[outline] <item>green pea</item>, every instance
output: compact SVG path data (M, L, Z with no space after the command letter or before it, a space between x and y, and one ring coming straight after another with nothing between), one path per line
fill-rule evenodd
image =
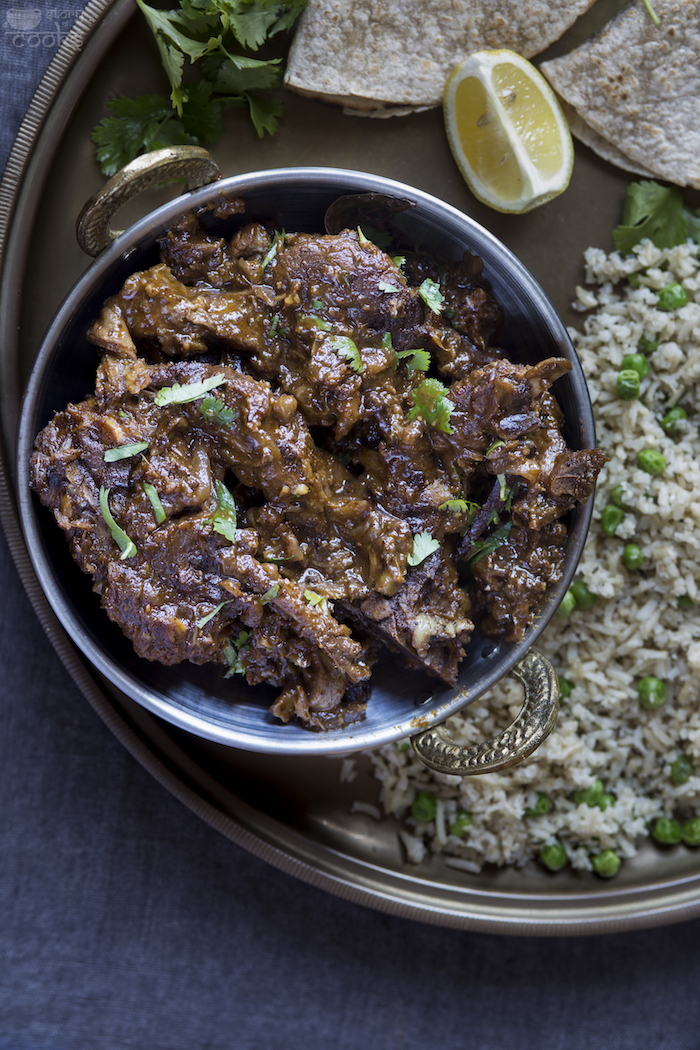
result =
M564 867L568 861L564 848L559 840L555 839L548 845L541 850L539 854L539 860L548 870L555 872Z
M650 367L649 362L643 354L638 353L634 353L625 356L621 365L621 370L633 370L638 373L640 380L645 378L649 375Z
M457 837L464 837L468 829L473 823L472 815L468 812L463 810L458 810L455 820L450 826L449 830L451 834Z
M612 878L617 874L621 866L621 859L617 853L610 849L607 849L598 854L592 856L591 861L594 872L601 878Z
M623 485L618 485L611 491L611 500L614 505L626 511L632 508L625 504L623 494Z
M645 336L642 336L638 343L638 350L644 354L652 354L658 347L659 343L659 339L649 339Z
M596 778L593 783L587 788L578 790L573 792L573 800L578 805L584 804L590 807L596 806L601 797L603 797L604 793L603 785L600 779Z
M622 400L633 400L638 398L640 393L640 378L638 372L633 369L624 369L619 372L617 377L616 388L617 396Z
M678 597L676 605L679 610L689 609L693 607L695 603L687 594L682 596Z
M638 453L638 464L641 469L652 476L657 476L661 474L665 471L667 465L665 457L660 453L653 449L644 449Z
M579 580L571 584L570 591L572 593L577 607L583 609L587 609L593 606L598 601L598 595L592 593L584 582Z
M681 755L670 765L670 778L673 783L678 785L686 783L690 778L694 771L692 764L685 755Z
M624 511L619 507L613 504L607 504L602 511L600 522L600 529L604 536L613 536L624 518Z
M679 423L688 419L687 413L682 406L675 406L667 411L659 423L667 434L671 434L675 432L679 429Z
M661 707L665 703L666 697L666 687L663 681L653 676L648 676L639 680L638 687L638 695L641 706L647 709L655 709Z
M595 804L600 810L604 811L614 805L616 800L615 796L611 794L605 793L600 796L600 797Z
M680 823L676 820L672 818L663 817L657 819L652 826L651 833L656 842L665 845L674 845L680 843L682 836L682 829Z
M563 618L569 616L576 606L576 600L570 588L564 595L556 611L557 615Z
M691 818L683 823L681 830L681 836L682 840L686 846L693 847L700 846L700 819L696 818Z
M418 793L411 807L411 813L415 820L421 823L426 823L434 819L436 815L437 808L435 797L431 792L423 791Z
M562 676L558 676L559 691L561 700L568 699L571 695L574 688L574 683Z
M635 544L631 543L624 547L622 557L624 565L631 570L635 570L640 568L645 560L640 547Z
M544 815L550 811L552 807L552 801L546 794L539 792L534 806L524 810L524 817L532 818Z
M404 753L408 751L410 747L410 742L405 740L401 741L395 743L395 746L398 751Z
M640 285L640 280L638 272L633 272L627 275L627 279L628 283L631 287L637 289Z
M670 311L688 304L688 295L683 286L677 283L673 283L666 286L659 290L657 305L659 309Z

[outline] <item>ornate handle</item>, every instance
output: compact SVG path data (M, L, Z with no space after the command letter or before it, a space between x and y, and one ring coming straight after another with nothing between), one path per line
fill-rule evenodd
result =
M558 712L559 690L557 676L548 660L535 650L530 650L521 662L512 669L510 676L516 678L523 684L525 693L523 706L514 721L499 735L482 743L466 747L457 744L448 737L442 724L410 738L415 752L428 767L441 773L462 776L500 771L520 762L535 750L549 734L555 725Z
M187 190L193 190L215 181L221 177L220 169L211 154L199 147L189 146L175 146L151 152L138 157L113 176L98 193L86 203L77 221L76 232L79 245L88 255L96 256L120 234L110 228L110 222L118 210L132 198L151 186L172 177L185 178Z

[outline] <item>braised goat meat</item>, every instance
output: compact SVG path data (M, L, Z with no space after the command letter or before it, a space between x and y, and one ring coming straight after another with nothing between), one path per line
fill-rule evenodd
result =
M221 663L227 672L280 688L272 713L318 730L341 727L364 717L372 665L381 643L410 663L453 685L477 616L483 632L520 640L561 571L566 533L562 515L592 493L603 454L566 449L560 410L549 388L571 366L558 358L529 366L512 363L492 343L503 317L481 279L481 262L468 254L458 265L412 253L392 258L356 230L332 235L288 234L252 222L227 239L212 236L190 215L163 236L160 264L130 276L92 325L87 338L102 352L94 395L56 415L36 440L30 483L67 535L72 555L92 580L108 615L119 624L141 658L164 662Z

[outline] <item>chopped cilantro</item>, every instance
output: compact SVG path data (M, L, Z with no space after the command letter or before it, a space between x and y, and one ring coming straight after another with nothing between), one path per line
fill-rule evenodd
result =
M190 403L202 397L210 391L226 382L225 375L217 374L205 380L182 385L177 382L169 387L161 387L155 395L155 404L159 407L164 407L170 404L179 404Z
M229 678L236 674L245 674L245 669L242 664L240 656L252 634L248 631L241 630L236 639L231 639L226 646L224 652L228 665L228 669L223 678Z
M263 270L275 260L279 248L283 246L285 238L285 231L276 231L272 242L271 246L264 257L261 265Z
M365 236L362 230L361 226L357 225L357 230L359 242L361 244L367 244L371 243L369 239Z
M408 369L414 371L428 371L430 364L430 356L429 352L421 348L416 348L397 352L397 361L405 359Z
M232 543L236 541L237 513L234 497L221 480L217 480L215 485L217 496L217 513L209 520L214 531L228 539Z
M140 441L111 448L106 450L104 454L104 462L113 462L132 457L149 448L149 443L146 441Z
M494 451L498 448L504 445L505 443L502 439L498 438L486 449L485 455L487 457Z
M116 522L109 508L108 500L110 488L100 487L99 494L99 502L102 515L105 522L106 523L113 538L122 552L120 560L124 560L135 556L137 552L136 546L126 533Z
M397 268L401 268L406 262L406 257L403 255L397 255L392 257L392 261Z
M394 293L399 292L399 288L392 284L381 279L378 283L378 290L389 293Z
M442 503L438 506L438 510L445 511L452 513L467 513L471 518L479 508L479 504L461 499L452 499Z
M151 483L144 481L142 485L143 490L147 497L152 507L155 520L157 524L163 523L166 519L166 515L158 493L155 487Z
M384 349L392 349L393 347L392 338L390 332L385 332L382 338L381 345Z
M328 613L327 598L311 590L307 589L304 592L304 596L306 600L311 607L319 607L323 613Z
M340 357L348 361L350 366L355 372L360 373L364 372L364 365L362 361L360 352L356 344L351 338L343 336L334 336L330 341L330 346Z
M220 602L208 615L201 618L196 621L196 626L200 629L204 628L221 610L225 605L230 603L231 599Z
M237 416L237 411L226 407L220 398L206 396L200 403L200 409L201 413L208 421L217 423L222 426L231 427Z
M416 566L420 564L427 558L436 551L440 549L440 542L432 537L430 533L426 532L422 532L413 536L413 548L411 553L407 559L408 564L412 566Z
M508 486L507 486L505 474L501 474L497 474L497 479L499 483L500 488L499 493L500 499L503 503L507 499L508 493Z
M474 543L471 548L471 553L468 564L472 566L480 560L502 546L507 542L512 526L512 522L508 521L496 528L489 536Z
M453 404L446 395L448 391L440 381L432 378L423 380L419 386L411 392L415 407L409 412L408 421L413 421L418 415L422 415L426 422L445 433L450 434L455 431L448 421L453 410Z
M444 298L437 283L427 277L418 288L419 294L425 303L432 312L438 314L442 311L444 304Z
M261 596L261 601L263 605L265 605L278 596L279 590L279 584L275 583Z

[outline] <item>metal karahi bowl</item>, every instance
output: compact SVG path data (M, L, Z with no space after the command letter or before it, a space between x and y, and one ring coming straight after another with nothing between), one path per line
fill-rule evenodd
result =
M341 754L371 748L409 735L425 763L440 771L467 774L505 768L529 754L550 731L556 718L558 687L552 667L533 648L574 576L584 544L593 502L577 505L567 518L568 531L563 578L552 587L536 620L520 643L511 644L473 632L456 688L450 688L386 655L375 666L365 721L343 729L316 734L295 724L283 725L268 712L277 690L264 686L250 687L240 675L224 680L220 666L162 665L138 658L119 628L106 617L88 579L72 560L64 537L25 483L34 439L56 410L81 400L93 390L97 356L85 333L107 297L116 293L129 275L159 262L158 238L179 216L242 196L246 212L206 223L214 233L225 237L253 219L272 222L289 231L323 232L327 209L345 195L374 194L411 201L412 206L392 216L390 227L428 250L457 261L467 250L483 259L485 282L504 310L505 325L498 341L512 360L531 363L554 355L569 359L572 370L555 384L554 392L565 415L565 437L570 449L594 447L593 417L585 379L565 327L539 285L509 250L474 220L429 194L386 178L357 171L315 167L266 170L212 181L216 169L201 150L188 151L195 170L206 174L188 176L188 185L209 181L157 209L119 235L109 234L109 222L118 204L186 159L188 150L177 149L142 158L108 185L106 194L90 202L78 225L83 245L99 255L69 293L44 336L24 399L18 445L18 497L22 526L36 574L52 608L77 647L105 678L153 714L199 737L249 751L293 755ZM507 674L515 674L525 685L524 711L501 736L468 749L455 746L440 727L446 718L470 704Z

